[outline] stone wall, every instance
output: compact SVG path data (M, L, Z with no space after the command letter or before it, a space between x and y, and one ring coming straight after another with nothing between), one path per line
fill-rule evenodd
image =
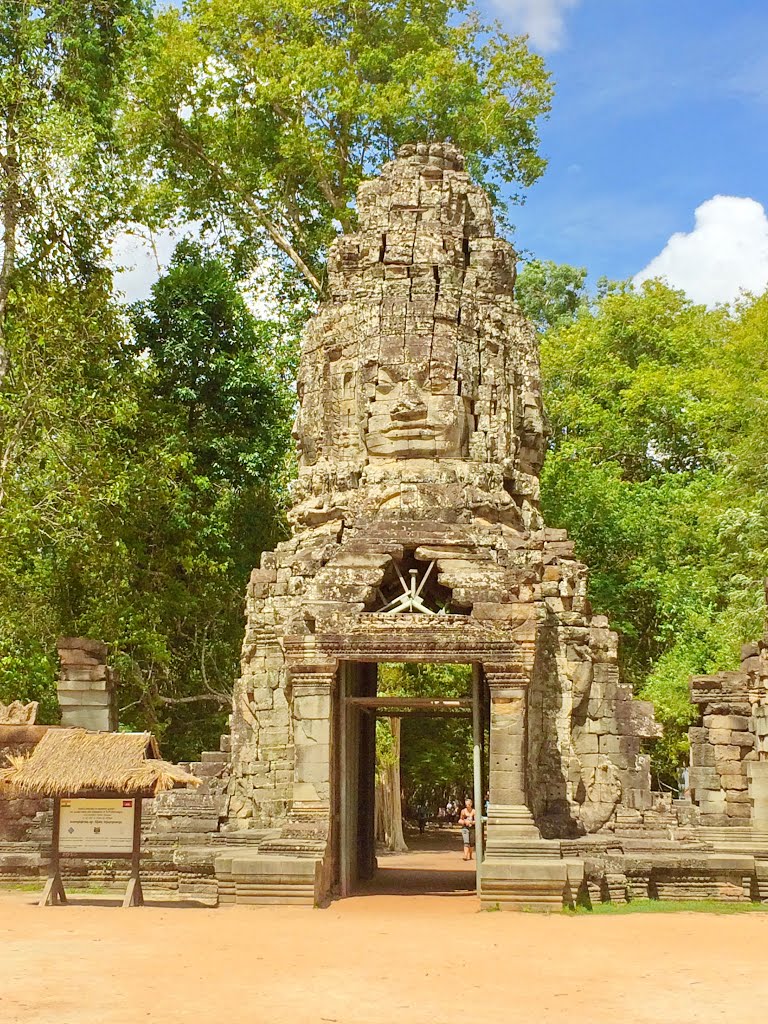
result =
M40 815L49 810L51 806L51 800L26 797L16 794L0 782L0 842L17 842L25 839L29 830L39 822ZM9 756L26 756L31 752L46 730L46 726L37 726L33 723L23 724L0 722L0 766L6 765ZM3 717L22 717L19 715L7 715ZM31 713L23 717L35 717Z
M587 567L574 558L573 546L564 530L544 529L543 534L541 581L535 591L544 606L545 616L529 697L529 789L534 816L545 836L563 836L596 831L612 821L618 807L644 810L651 805L649 756L641 752L642 741L660 735L651 704L634 700L631 687L620 682L617 655L618 639L605 616L592 615L587 595Z
M753 825L768 828L768 642L764 641L743 645L740 670L695 677L691 682L691 697L699 712L698 722L689 730L690 746L690 787L692 800L698 808L700 824L708 826Z

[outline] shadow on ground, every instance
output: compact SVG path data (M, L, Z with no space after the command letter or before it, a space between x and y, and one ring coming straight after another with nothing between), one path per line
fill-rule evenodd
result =
M377 851L378 868L373 878L358 885L353 896L435 895L470 898L475 896L475 862L463 862L460 831L454 827L428 828L424 836L413 830L406 833L408 853L392 853L385 850Z

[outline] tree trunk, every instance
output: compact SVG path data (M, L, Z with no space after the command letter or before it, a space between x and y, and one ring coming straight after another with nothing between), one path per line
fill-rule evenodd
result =
M404 839L402 821L400 766L401 724L400 718L389 718L393 741L392 757L387 765L377 766L375 794L375 806L376 840L382 843L388 849L394 852L407 852L408 848Z
M2 207L2 259L0 263L0 386L8 372L9 359L5 326L12 279L16 266L17 233L18 227L20 196L20 170L16 127L11 118L6 128L4 152L0 158L0 177L2 181L3 202Z

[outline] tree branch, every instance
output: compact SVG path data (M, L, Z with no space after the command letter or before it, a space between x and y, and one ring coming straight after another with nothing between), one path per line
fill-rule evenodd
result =
M203 701L216 702L223 706L231 705L232 697L222 694L201 694L177 698L166 697L161 695L156 695L154 699L160 703L167 705L171 705L188 704Z
M249 193L242 188L223 167L212 160L190 136L178 118L172 118L172 124L177 141L190 153L203 163L213 176L227 189L239 197L255 219L267 232L275 245L289 257L312 287L318 294L322 294L323 286L296 249L275 222L269 218Z

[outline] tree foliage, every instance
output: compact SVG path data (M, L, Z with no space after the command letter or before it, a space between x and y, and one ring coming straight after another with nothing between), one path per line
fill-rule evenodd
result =
M354 225L353 201L358 182L406 141L452 140L467 152L473 173L498 197L499 183L509 183L517 193L539 178L545 164L538 152L537 122L549 109L552 88L542 60L528 50L525 40L484 25L468 0L221 0L186 0L183 9L162 13L135 76L125 125L136 159L149 170L146 205L159 220L177 214L224 232L230 244L257 254L276 253L316 291L323 291L325 252L338 227L348 230Z
M19 268L42 279L86 280L93 274L104 251L105 232L123 214L123 171L114 126L128 64L138 41L147 30L150 4L145 0L0 0L0 217L3 225L0 243L0 379L9 357L4 335L7 308Z
M566 325L574 319L578 311L588 304L586 285L587 270L553 262L533 259L525 263L516 280L515 295L526 316L542 332L554 327Z
M420 800L436 807L439 802L472 792L472 738L470 720L427 717L404 718L401 736L400 761L403 793L407 804L413 805ZM384 664L379 667L379 694L402 696L450 698L470 696L472 687L470 666L433 664ZM377 758L380 768L388 763L389 749L387 727L377 728Z
M10 333L11 367L0 396L0 415L4 444L0 490L3 514L0 523L0 691L7 697L42 698L47 718L54 714L55 639L61 633L105 639L121 675L121 722L156 730L170 754L191 756L223 728L242 637L242 596L249 571L263 548L274 545L282 526L279 506L291 404L281 355L284 331L250 314L225 268L198 249L183 247L149 301L135 310L133 331L102 283L85 290L64 285L31 286L14 310Z
M768 569L765 416L768 381L765 346L768 335L768 298L746 299L734 309L706 309L660 283L651 281L640 291L618 285L544 335L542 350L546 405L552 428L551 447L542 476L542 500L548 523L569 528L580 556L591 568L590 594L596 610L609 614L620 634L621 670L637 691L653 700L667 733L655 752L655 768L669 779L686 748L685 730L693 715L687 689L690 675L737 666L739 644L761 633L761 579Z

